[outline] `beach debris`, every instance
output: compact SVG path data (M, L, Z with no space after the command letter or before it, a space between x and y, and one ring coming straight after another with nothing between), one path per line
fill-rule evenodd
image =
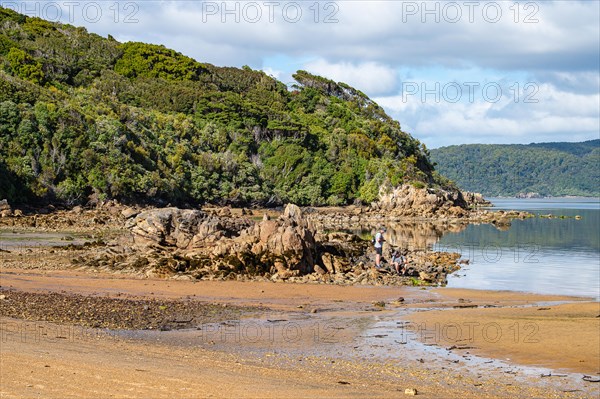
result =
M372 303L374 305L372 306L384 308L385 306L385 302L383 301L376 301Z
M415 388L406 388L404 392L407 395L413 395L413 396L418 394L417 389Z
M459 350L476 349L476 347L470 346L461 346L453 345L445 349L449 351L456 349Z
M345 381L341 380L337 382L338 384L345 385L350 385L350 382Z
M600 382L600 378L595 378L591 376L587 375L584 375L582 379L587 382L591 382L596 383Z
M547 307L544 307L536 309L539 311L542 310L549 310L552 308Z
M475 304L460 304L458 305L454 305L453 308L476 308L479 306Z
M391 304L389 305L400 306L404 304L404 298L401 297L397 300L395 300L389 303Z

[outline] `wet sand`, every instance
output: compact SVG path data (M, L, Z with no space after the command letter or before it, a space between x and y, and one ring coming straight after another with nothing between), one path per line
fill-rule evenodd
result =
M414 313L405 318L411 322L412 330L423 329L416 336L424 342L430 342L445 347L455 347L457 351L468 352L527 365L540 366L558 370L576 372L596 376L600 376L600 302L589 302L558 304L544 301L529 306L513 305L506 307L484 307L490 301L481 301L482 292L462 292L463 301L454 306L466 306L480 304L478 308L454 308L450 310L436 310ZM504 303L500 301L495 306ZM501 295L496 293L489 296Z
M27 321L2 314L2 340L0 372L2 397L249 397L405 397L405 388L416 388L423 397L455 398L552 397L598 397L600 384L581 381L583 374L598 378L599 303L587 299L515 293L466 290L277 283L153 280L69 271L22 270L1 268L0 287L5 290L122 299L194 301L241 306L261 306L262 311L244 315L228 324L220 319L183 331L150 331L131 333L125 331L82 328L70 323ZM414 357L415 345L385 340L391 338L373 333L381 322L401 325L409 333L415 325L441 326L422 336L412 331L412 339L432 338L424 344L445 348L456 346L451 352L476 354L506 361L511 367L494 369L472 367L465 361L448 361L424 352L420 358ZM555 374L568 372L568 378L543 377L539 374L513 371L519 365L542 365ZM462 326L463 336L473 326L473 342L457 341L452 325ZM502 338L493 335L498 329L499 325ZM517 340L508 333L518 333Z

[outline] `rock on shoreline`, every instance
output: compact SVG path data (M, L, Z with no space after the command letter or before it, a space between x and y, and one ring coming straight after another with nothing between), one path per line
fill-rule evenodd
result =
M395 208L385 211L355 206L340 208L301 208L290 204L280 213L267 210L257 211L222 208L202 210L167 208L142 209L123 206L112 201L92 209L77 207L69 210L0 219L0 224L7 226L29 226L39 230L65 229L96 234L105 231L117 231L116 239L109 238L104 246L90 248L70 258L75 268L152 277L182 279L283 281L311 283L395 285L418 284L445 284L447 275L458 269L459 254L439 253L428 250L445 231L461 231L469 223L482 221L495 224L499 228L507 228L512 218L526 216L517 212L492 212L485 210L466 211L461 207L460 216L453 209L460 197L406 187L423 207L435 204L437 211L427 216L405 216ZM404 249L408 263L407 272L403 276L373 270L374 251L369 241L351 230L351 226L373 229L382 224L392 227L387 238L392 247ZM385 250L384 257L389 259L389 247ZM263 220L256 220L257 215L263 215ZM415 231L420 231L418 240Z
M405 275L399 276L389 272L375 271L371 258L371 244L354 234L339 232L317 233L310 218L305 217L301 209L295 205L289 204L281 215L273 219L265 215L261 221L210 214L197 210L184 210L176 208L153 209L141 212L125 223L128 231L117 247L113 246L89 259L77 259L76 263L84 267L99 267L107 271L118 270L150 277L167 277L181 279L285 281L305 283L359 284L383 284L394 285L417 284L445 284L447 274L458 269L457 262L460 255L414 249L406 253L409 264Z

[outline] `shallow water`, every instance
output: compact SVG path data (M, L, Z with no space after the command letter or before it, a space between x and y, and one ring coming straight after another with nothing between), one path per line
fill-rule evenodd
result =
M534 218L514 221L508 230L502 231L490 225L470 225L461 232L447 233L434 245L435 249L461 252L463 259L468 259L470 264L448 278L448 287L532 292L544 294L573 295L586 296L600 299L600 200L596 198L507 199L493 199L494 209L506 209L525 210L537 215L564 216L568 218ZM580 215L580 220L574 219Z

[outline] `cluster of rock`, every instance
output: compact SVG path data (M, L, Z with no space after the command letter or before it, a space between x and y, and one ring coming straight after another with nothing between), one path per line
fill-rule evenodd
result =
M278 218L274 219L265 216L259 223L246 218L219 216L198 210L186 210L175 208L166 208L143 211L129 219L126 226L130 234L118 245L110 247L90 259L76 258L74 263L108 270L142 274L148 276L213 280L218 279L287 281L298 282L316 282L342 284L375 284L444 283L447 275L457 269L457 260L461 255L418 250L407 252L409 264L406 274L402 276L377 271L373 268L372 249L369 242L353 234L340 232L317 233L296 205L288 205Z
M125 230L118 240L72 259L73 263L88 268L161 277L199 279L252 279L276 281L321 282L340 284L387 284L444 283L448 274L458 269L457 263L460 255L428 250L448 231L460 231L474 221L492 223L501 228L507 228L514 217L527 218L527 213L480 210L476 206L485 204L482 195L404 185L382 195L380 201L368 207L357 206L329 209L306 209L304 214L296 205L288 205L282 213L267 212L259 222L250 217L257 215L249 210L232 210L228 208L216 208L205 211L170 207L146 210L124 206L113 201L98 204L94 209L78 207L58 212L51 208L24 216L12 210L7 201L0 201L0 224L48 229L56 228L110 230L117 227ZM384 257L389 258L389 248L402 248L408 261L406 272L402 275L374 270L374 251L370 242L370 233L383 224L388 227ZM361 231L351 231L353 225Z
M481 193L470 192L462 192L463 197L467 204L469 208L487 207L492 206L491 202L485 199Z
M372 210L382 211L390 215L409 217L414 217L418 216L425 217L442 216L463 217L468 215L468 205L460 191L456 190L446 190L430 188L418 188L409 184L405 184L387 192L380 193L378 202L371 204Z
M520 193L516 194L515 198L528 199L534 199L543 198L543 196L536 192L528 192L526 193Z
M463 229L470 223L490 223L501 229L509 228L513 219L523 219L534 216L528 212L510 211L493 211L481 208L492 205L481 194L466 192L428 188L419 188L406 184L387 192L382 190L380 194L380 200L367 207L356 206L333 208L315 208L306 216L321 227L330 228L336 228L351 225L369 226L374 228L379 225L388 225L392 223L399 223L406 224L411 221L417 221L421 224L440 226L441 230L459 231Z
M14 212L12 208L6 199L2 199L4 200L0 200L0 217L3 218L14 216L15 217L19 217L23 215L22 211L18 209L14 210Z
M221 275L231 273L244 273L253 275L271 272L286 274L304 274L312 272L316 256L316 246L313 233L307 226L300 209L296 206L290 204L276 221L266 217L258 224L249 219L212 215L199 210L184 210L176 208L166 208L143 211L129 221L127 226L131 233L131 242L134 248L167 253L181 259L188 259L185 269L198 277L207 274Z
M113 200L102 203L92 208L77 206L70 208L60 208L50 204L43 207L32 207L26 206L21 209L12 209L6 200L1 200L0 205L0 226L34 228L39 231L52 231L68 229L70 231L89 232L90 230L117 229L122 225L124 220L133 216L140 212L138 209L123 205Z

